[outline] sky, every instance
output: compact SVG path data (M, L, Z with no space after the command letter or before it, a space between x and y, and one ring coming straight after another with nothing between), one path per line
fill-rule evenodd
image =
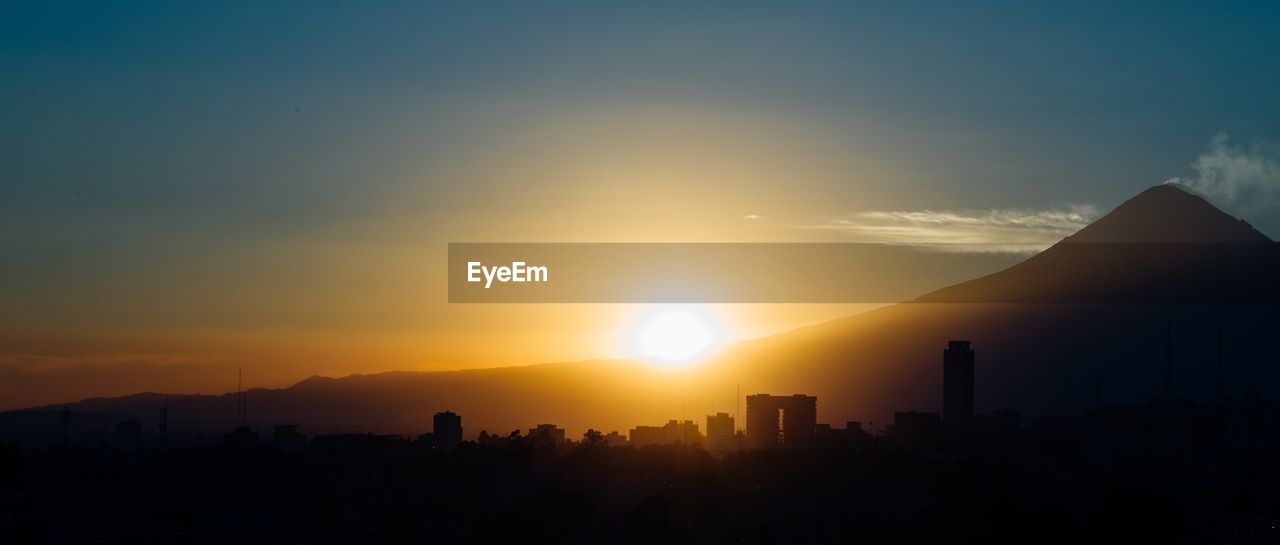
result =
M1170 181L1199 192L1276 239L1280 231L1280 6L1270 2L970 3L340 2L6 2L0 6L0 379L14 403L58 402L88 392L227 391L238 366L258 385L281 386L309 376L402 369L439 370L619 356L618 331L648 309L603 305L449 305L443 267L449 242L935 241L1052 243L1147 187ZM705 308L735 338L765 334L858 311L851 305L724 305Z

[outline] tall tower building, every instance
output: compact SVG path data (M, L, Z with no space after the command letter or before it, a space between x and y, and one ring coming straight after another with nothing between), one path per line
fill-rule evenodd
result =
M707 416L707 446L710 453L717 456L721 456L736 449L735 421L731 415L722 412Z
M947 434L956 437L963 437L971 434L974 411L974 367L975 355L968 341L960 341L952 340L944 351L943 388L943 423Z
M462 440L462 432L461 417L450 411L436 413L433 418L433 436L436 447L444 449L451 449L457 446Z
M816 397L799 394L791 396L775 396L764 394L746 396L747 422L746 427L748 446L754 449L780 446L789 447L803 447L812 445L815 436L816 420Z
M766 394L746 395L746 431L749 448L756 449L770 448L779 446L781 441L780 433L781 429L778 410L774 397Z

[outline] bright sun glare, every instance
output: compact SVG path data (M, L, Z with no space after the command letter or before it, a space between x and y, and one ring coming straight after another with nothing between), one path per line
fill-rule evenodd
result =
M628 353L670 367L683 367L689 365L715 345L724 341L723 335L714 327L711 319L692 308L679 306L675 307L661 306L642 318L628 340Z

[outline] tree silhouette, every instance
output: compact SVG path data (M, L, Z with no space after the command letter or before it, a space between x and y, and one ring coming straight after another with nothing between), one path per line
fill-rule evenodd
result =
M588 429L583 436L583 442L584 446L601 446L607 443L602 433L593 429Z

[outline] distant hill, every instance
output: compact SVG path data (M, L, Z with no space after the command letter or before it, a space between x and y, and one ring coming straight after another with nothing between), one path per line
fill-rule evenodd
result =
M941 352L949 339L971 340L977 352L977 410L1013 407L1030 416L1075 412L1096 403L1137 403L1161 396L1213 399L1217 394L1216 368L1221 341L1228 396L1239 396L1252 389L1271 397L1280 396L1280 373L1273 338L1280 324L1277 312L1280 247L1252 227L1175 186L1149 188L1062 242L1006 270L925 294L915 300L765 338L736 343L693 370L670 371L635 362L602 360L450 372L400 372L332 378L313 377L285 389L255 389L246 394L252 424L297 423L312 431L341 430L417 433L428 431L431 413L449 409L461 414L468 437L482 429L502 433L548 421L566 427L574 437L589 427L612 431L677 418L702 419L711 410L734 412L734 391L817 394L820 421L841 425L851 419L881 427L897 410L941 408ZM168 396L172 426L226 429L234 423L235 394L219 396ZM72 405L76 413L132 415L153 427L162 401L156 393L88 400ZM0 430L56 436L60 431L51 408L0 414Z

